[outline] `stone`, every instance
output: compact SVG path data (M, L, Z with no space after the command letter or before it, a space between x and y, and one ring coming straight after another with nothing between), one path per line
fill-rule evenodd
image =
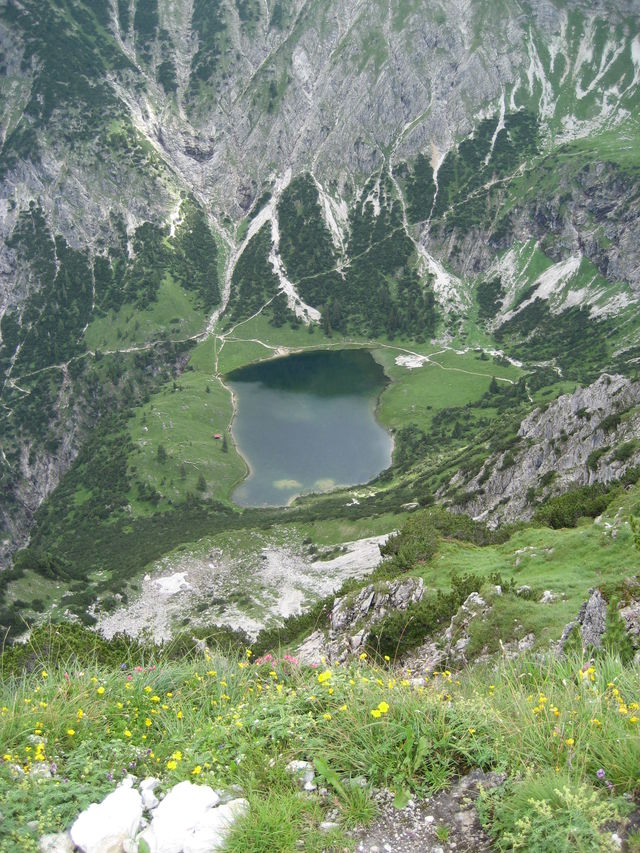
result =
M295 777L295 780L299 787L306 791L312 791L316 790L317 786L314 782L315 775L311 762L300 760L291 760L286 767L286 772Z
M635 600L619 610L619 615L624 621L627 633L635 647L640 644L640 600Z
M141 793L143 808L148 811L155 809L159 804L159 800L154 794L153 790L147 789L143 789Z
M183 853L211 853L222 848L230 828L237 819L247 813L249 806L247 799L237 798L226 804L208 810L201 821L188 835L183 844Z
M540 600L540 604L548 604L552 603L556 600L556 596L554 594L551 590L545 590Z
M194 784L188 781L184 781L175 786L167 794L154 811L151 823L138 837L146 842L151 853L182 853L186 839L190 839L199 827L206 827L207 813L215 808L219 803L219 798L215 791L208 786Z
M145 810L151 810L157 807L159 800L155 794L155 790L160 783L160 780L154 777L147 777L140 782L139 789L141 794L143 806Z
M300 662L308 665L319 664L322 657L327 658L328 655L326 647L324 634L321 630L317 630L306 638L304 642L296 649L296 656Z
M599 589L590 590L591 595L579 616L581 627L583 643L584 647L591 646L598 648L601 646L602 639L605 629L607 605Z
M122 845L125 840L134 838L139 828L142 811L142 801L139 793L131 788L119 787L111 793L99 804L92 804L79 816L71 827L70 834L73 843L85 853L121 853Z
M581 607L577 617L565 626L557 646L557 653L561 655L571 634L576 627L580 629L583 647L599 648L602 643L602 637L605 631L607 603L598 589L591 589L589 598Z
M147 777L140 782L139 787L140 791L148 790L154 791L156 787L160 784L160 780L154 777Z
M556 474L548 494L559 494L573 487L617 479L627 470L640 462L640 448L636 448L629 460L614 462L602 460L595 471L586 464L590 454L608 443L607 435L595 425L607 416L635 408L640 400L640 384L622 376L604 374L593 383L554 400L545 408L536 409L521 422L518 434L519 442L513 449L515 464L505 469L501 467L502 455L494 452L481 470L471 476L460 477L456 485L471 496L459 509L474 518L485 521L492 527L502 523L532 518L536 507L526 499L529 487L540 488L545 475ZM636 411L625 424L617 428L616 443L634 438L640 431L640 414ZM576 415L581 411L597 414L597 421ZM436 497L443 497L447 484L436 493ZM516 565L524 562L524 556L516 555ZM565 435L567 440L557 441L559 435Z
M74 845L68 833L47 834L40 838L40 853L73 853L74 849Z

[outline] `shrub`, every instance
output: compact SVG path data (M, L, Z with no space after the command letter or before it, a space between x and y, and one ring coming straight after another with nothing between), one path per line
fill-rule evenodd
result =
M566 527L575 527L578 519L582 517L595 517L601 514L613 499L617 492L613 489L602 484L597 483L590 486L585 486L567 491L565 494L548 499L537 511L534 518L537 522L555 529Z
M617 461L621 461L623 462L629 460L636 450L638 446L638 442L635 438L618 446L613 454L613 458Z
M479 809L482 823L494 838L500 850L534 850L538 853L586 853L590 851L613 849L610 828L607 832L607 824L620 818L631 807L621 798L604 797L590 785L577 783L568 776L547 771L541 775L514 782L495 792L481 795Z
M387 616L371 630L368 641L369 648L375 654L393 659L420 645L427 638L443 623L448 622L468 595L480 589L485 579L479 575L470 573L461 576L453 575L451 581L452 587L449 593L440 592L428 594L419 602L409 606L405 611L395 611Z

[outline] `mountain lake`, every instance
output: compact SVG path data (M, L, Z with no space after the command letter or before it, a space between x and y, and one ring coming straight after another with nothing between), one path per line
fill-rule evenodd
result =
M241 506L282 506L298 495L310 492L325 492L338 487L366 483L390 465L393 446L391 435L376 421L375 411L378 398L388 381L382 368L365 349L315 351L283 357L240 368L227 374L226 379L234 394L237 408L232 427L234 442L250 468L248 476L234 491L233 500Z

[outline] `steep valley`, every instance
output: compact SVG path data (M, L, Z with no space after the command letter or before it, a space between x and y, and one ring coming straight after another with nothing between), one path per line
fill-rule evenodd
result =
M640 0L0 0L0 853L280 853L346 851L413 853L640 851Z
M283 517L369 520L435 500L491 522L528 518L567 489L630 478L639 461L632 389L622 411L613 389L636 387L638 353L638 85L640 74L638 10L633 2L599 5L565 2L422 3L275 3L175 0L97 5L81 0L35 4L9 0L0 11L2 59L0 362L2 370L2 625L21 625L56 601L52 585L67 591L66 612L89 622L162 556L226 530L262 531ZM236 509L231 496L246 471L229 432L234 409L225 376L231 370L278 354L366 346L391 380L379 399L377 417L394 438L393 464L365 487L298 499L287 511ZM597 415L562 430L562 454L545 442L525 450L555 397L598 387ZM613 429L597 432L594 419L620 418ZM27 602L20 592L27 577L39 591Z

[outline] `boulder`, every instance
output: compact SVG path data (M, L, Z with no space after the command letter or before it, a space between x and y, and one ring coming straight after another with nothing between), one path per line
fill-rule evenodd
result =
M238 798L210 810L206 812L199 824L191 830L183 845L183 853L211 853L222 848L230 828L237 819L248 811L249 805L246 799Z
M100 803L91 805L79 815L70 830L71 841L85 853L121 853L124 841L134 838L139 828L142 815L142 801L139 793L128 787L120 787L111 793Z
M183 781L171 789L153 812L153 818L150 826L143 831L139 837L146 842L151 853L182 853L186 839L191 838L194 832L205 822L207 813L218 805L219 797L213 789L208 786L194 784L188 781Z
M602 639L605 629L607 604L599 589L591 589L589 598L581 607L577 617L565 626L558 644L557 650L558 654L562 654L569 638L575 628L579 628L583 646L586 649L590 647L599 648L602 643Z
M607 605L599 589L590 590L591 596L581 610L578 619L581 624L581 628L583 643L585 647L592 646L597 648L600 647L605 629Z

